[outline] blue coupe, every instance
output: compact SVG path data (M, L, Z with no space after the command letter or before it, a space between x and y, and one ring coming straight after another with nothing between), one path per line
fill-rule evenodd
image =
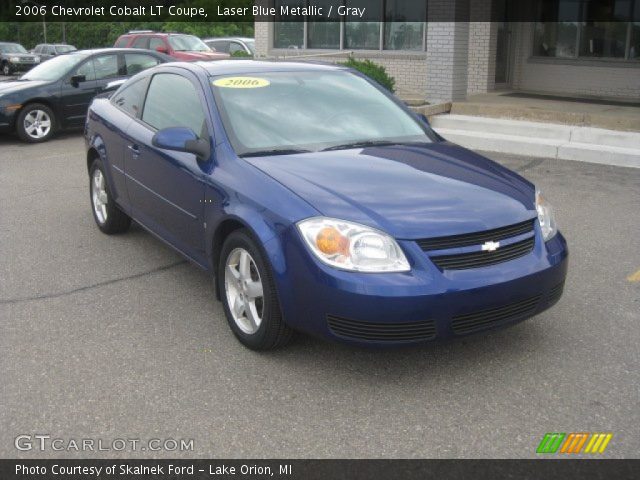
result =
M361 74L344 67L306 63L239 61L162 64L134 76L109 98L95 98L89 110L85 131L92 212L99 229L108 234L126 231L132 219L214 277L216 294L223 303L228 323L238 339L251 349L268 349L284 345L295 331L361 345L399 345L461 336L511 325L551 307L561 296L566 275L568 251L549 204L533 184L497 163L442 139L430 127L426 119L411 112L401 102Z

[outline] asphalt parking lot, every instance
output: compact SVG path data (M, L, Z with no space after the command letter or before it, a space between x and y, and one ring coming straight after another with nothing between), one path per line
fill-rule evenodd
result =
M556 208L560 226L570 245L570 269L564 296L553 309L512 328L451 343L381 351L357 349L300 336L286 349L263 354L247 350L235 340L213 295L210 279L136 225L126 234L109 238L96 228L90 211L82 136L72 132L40 145L26 145L9 136L0 137L0 372L0 457L53 457L311 457L535 457L535 450L545 432L613 432L605 457L639 457L640 446L640 283L627 279L640 268L640 170L526 157L490 156L515 169L540 186ZM191 452L96 452L15 450L14 439L19 435L47 434L64 439L194 439Z

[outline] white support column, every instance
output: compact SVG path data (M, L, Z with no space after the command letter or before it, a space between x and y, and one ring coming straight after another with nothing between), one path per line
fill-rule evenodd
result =
M256 21L254 24L254 28L256 52L256 57L264 57L268 55L269 51L273 44L273 22L264 22Z
M469 42L468 75L467 93L485 93L495 89L495 73L497 40L498 24L486 21L490 19L492 0L477 0L471 2L470 9Z
M427 27L427 85L426 98L431 103L465 99L467 94L468 72L469 22L454 22L455 18L446 18L459 13L468 13L469 0L429 0L428 5L428 18L451 21L429 21Z

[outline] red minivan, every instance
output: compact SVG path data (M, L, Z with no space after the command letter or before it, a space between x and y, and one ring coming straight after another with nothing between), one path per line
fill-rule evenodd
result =
M214 51L196 36L186 34L174 33L159 33L148 30L143 30L139 31L132 31L119 37L113 47L122 48L137 48L154 50L168 55L178 60L184 61L207 60L217 60L229 58L229 54Z

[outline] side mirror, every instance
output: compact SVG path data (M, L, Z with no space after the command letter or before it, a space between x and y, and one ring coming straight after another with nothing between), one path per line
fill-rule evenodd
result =
M86 76L84 75L73 75L70 80L71 85L77 88L79 85L81 83L86 81Z
M426 115L422 114L418 114L418 115L422 121L423 121L428 125L430 125L430 123Z
M155 50L160 53L168 54L168 50L167 47L163 46L157 46Z
M152 137L152 143L155 147L168 150L184 152L195 154L199 160L208 160L211 154L210 142L206 139L200 139L191 129L183 127L170 127L159 131Z

